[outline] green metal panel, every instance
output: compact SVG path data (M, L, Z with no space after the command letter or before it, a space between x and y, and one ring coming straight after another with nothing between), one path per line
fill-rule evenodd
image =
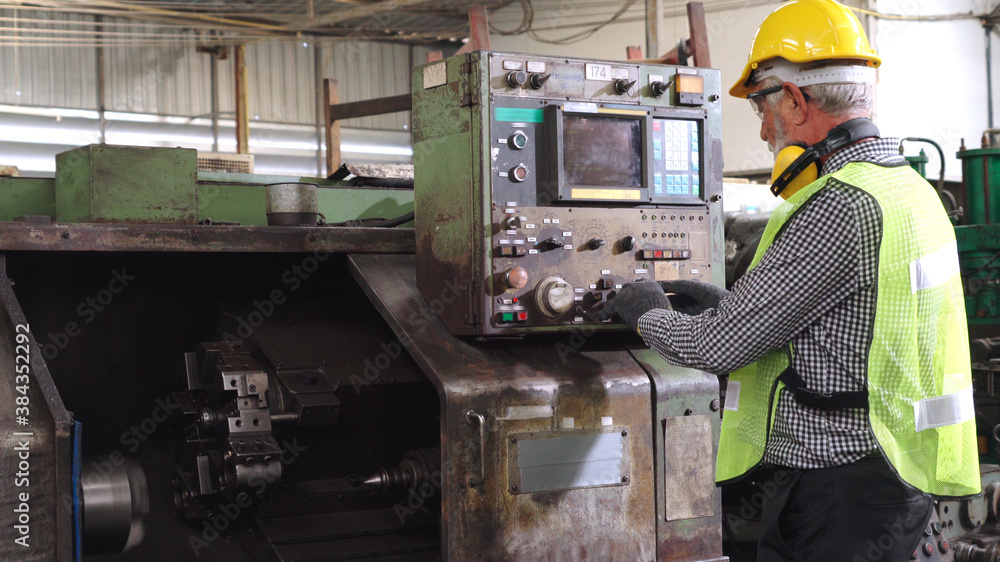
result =
M197 152L193 149L132 147L89 145L56 155L56 221L66 223L82 222L87 223L153 223L188 224L196 222L198 199L196 185Z
M413 210L413 191L405 189L387 189L352 187L321 187L318 192L319 200L319 210L329 224L367 218L393 218ZM262 226L267 224L265 209L265 189L264 185L198 183L199 203L198 220L205 220L238 222L243 225L255 225ZM276 179L275 183L291 180L287 177Z
M55 180L47 178L0 177L0 221L11 221L18 217L26 215L36 215L55 216Z
M957 157L961 159L963 164L963 176L966 193L965 214L965 224L991 224L995 222L1000 222L1000 193L996 192L1000 184L1000 149L992 148L958 151Z

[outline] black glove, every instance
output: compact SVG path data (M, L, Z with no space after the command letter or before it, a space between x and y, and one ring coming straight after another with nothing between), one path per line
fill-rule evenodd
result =
M671 305L663 291L657 283L651 280L644 280L625 285L618 292L598 313L598 318L602 321L615 316L619 318L634 331L637 330L637 322L642 315L653 309L671 309Z
M695 280L677 280L660 282L660 286L664 292L674 293L679 296L673 300L675 310L690 315L698 315L708 309L717 308L721 300L729 296L729 291L708 283Z

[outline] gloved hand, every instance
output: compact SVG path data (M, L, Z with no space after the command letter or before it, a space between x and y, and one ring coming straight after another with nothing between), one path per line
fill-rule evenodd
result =
M598 313L598 319L603 320L617 316L634 331L637 330L637 323L639 318L651 309L671 309L670 303L663 291L657 283L651 280L642 280L637 282L624 285L618 292Z
M730 295L729 291L711 284L695 280L676 280L660 282L660 286L664 292L674 293L679 296L673 300L675 305L674 309L689 315L697 315L711 308L717 308L721 300Z

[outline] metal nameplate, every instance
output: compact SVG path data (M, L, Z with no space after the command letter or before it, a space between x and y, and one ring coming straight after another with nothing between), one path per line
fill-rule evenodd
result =
M630 464L628 429L624 427L605 427L598 429L510 434L507 438L508 448L508 491L512 494L517 494L611 486L621 486L629 484Z

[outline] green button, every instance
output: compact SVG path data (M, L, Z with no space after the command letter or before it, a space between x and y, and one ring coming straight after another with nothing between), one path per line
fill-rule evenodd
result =
M501 314L501 318L503 322L511 322L514 320L514 316L512 312L504 312Z

